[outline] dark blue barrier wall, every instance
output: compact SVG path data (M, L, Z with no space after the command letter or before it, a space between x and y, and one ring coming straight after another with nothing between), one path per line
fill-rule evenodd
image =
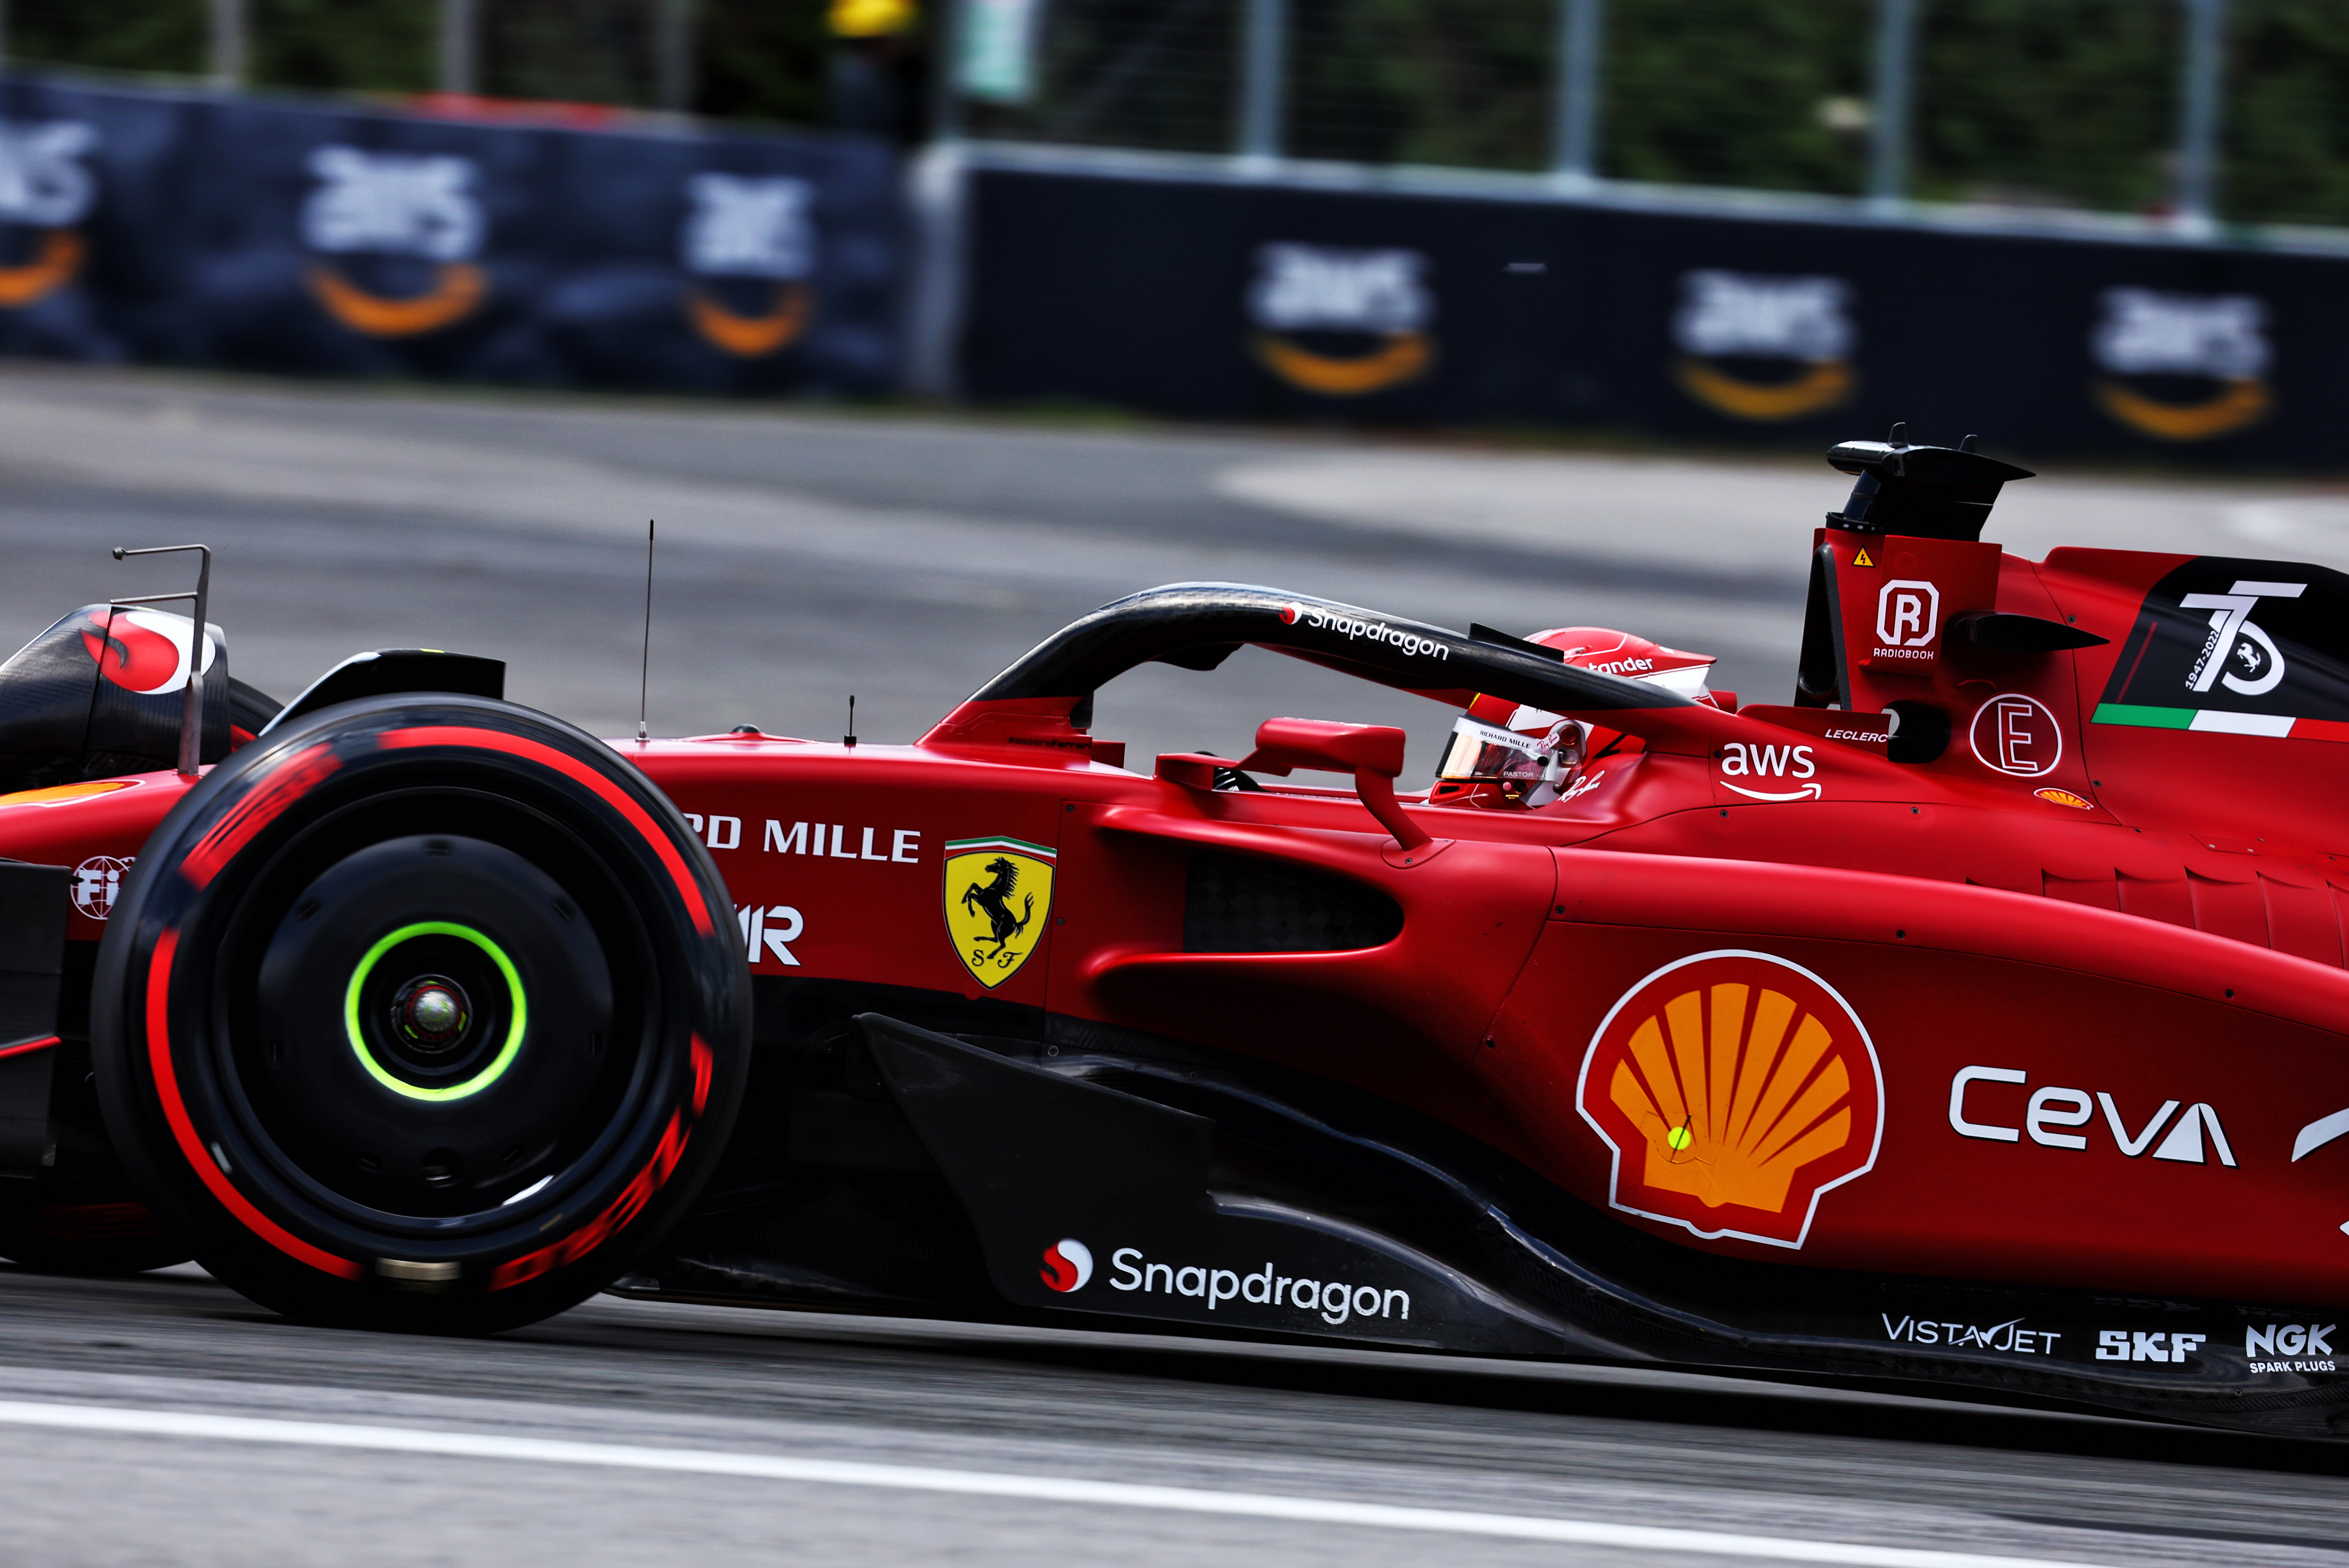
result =
M1766 438L1806 447L1907 420L1926 441L1978 431L1998 451L2145 453L2296 467L2349 467L2338 378L2349 358L2349 260L2227 248L1959 234L1908 226L1671 215L1558 202L1304 191L1288 187L980 169L970 185L971 266L961 358L964 386L980 399L1086 398L1191 416L1617 426L1702 439Z
M0 81L0 352L96 359L138 359L306 372L407 375L723 391L880 391L895 384L896 303L905 265L895 157L884 145L848 139L676 135L483 125L259 101L92 89L22 78Z

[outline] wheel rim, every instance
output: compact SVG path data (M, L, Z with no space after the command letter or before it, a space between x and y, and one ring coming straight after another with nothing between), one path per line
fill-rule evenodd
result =
M408 923L376 941L354 970L345 995L346 1034L360 1064L376 1082L398 1095L425 1101L452 1101L476 1095L501 1078L521 1053L528 1024L527 992L505 950L479 929L455 921L430 920ZM429 937L449 938L470 944L491 961L505 985L505 1029L502 1039L494 1041L487 1064L461 1081L442 1085L422 1084L386 1066L374 1047L387 1042L362 1023L362 997L383 959L397 950ZM412 1049L428 1057L447 1053L460 1063L467 1033L485 1015L471 1007L469 995L460 985L436 973L416 975L402 982L391 1006L391 1040L408 1033ZM444 998L458 1011L453 1037L443 1043L418 1010Z
M440 1238L518 1226L602 1179L601 1162L643 1113L660 1017L656 958L624 877L548 817L498 803L423 798L363 801L309 826L262 868L220 944L221 1002L212 1036L232 1135L224 1150L254 1177L376 1234ZM422 819L446 826L461 817L471 828L420 835L405 830Z

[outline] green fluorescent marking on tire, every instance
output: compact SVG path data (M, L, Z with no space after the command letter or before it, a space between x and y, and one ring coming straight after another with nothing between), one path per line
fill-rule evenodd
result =
M450 1101L467 1097L487 1087L506 1071L518 1054L527 1023L526 996L514 967L500 947L477 929L452 922L427 921L401 927L377 942L362 959L346 991L346 1022L348 1039L362 1065L382 1085L404 1096L427 1101ZM367 1047L360 1028L358 1007L362 986L377 963L389 950L414 938L433 935L453 937L473 943L490 957L507 983L512 1003L512 1017L505 1041L495 1058L481 1072L464 1083L439 1088L427 1088L406 1082L387 1071Z
M2190 726L2196 715L2197 710L2158 706L2134 705L2106 702L2098 705L2094 715L2094 722L2183 730Z

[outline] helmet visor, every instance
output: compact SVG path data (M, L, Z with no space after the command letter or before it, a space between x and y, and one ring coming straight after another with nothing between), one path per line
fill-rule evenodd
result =
M1462 716L1456 722L1437 774L1442 781L1497 783L1504 785L1510 795L1530 805L1547 804L1578 771L1581 760L1581 730L1570 720L1557 724L1547 737L1534 737Z

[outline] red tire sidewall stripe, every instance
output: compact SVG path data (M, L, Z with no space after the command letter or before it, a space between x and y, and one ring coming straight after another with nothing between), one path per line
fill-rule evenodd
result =
M170 975L180 933L168 928L157 939L147 981L146 1018L150 1062L158 1096L184 1159L219 1202L259 1238L301 1262L345 1279L358 1279L366 1273L362 1265L305 1242L263 1214L228 1179L197 1134L180 1092L170 1044L168 1022Z
M317 784L342 766L328 742L322 742L295 753L267 767L259 784L222 815L180 863L180 875L192 887L202 890L237 851Z
M709 936L715 929L712 913L688 867L647 811L609 779L581 762L541 742L487 730L457 726L419 726L384 732L379 742L387 750L440 745L481 747L519 756L554 769L589 788L621 814L648 841L683 897L698 935Z

